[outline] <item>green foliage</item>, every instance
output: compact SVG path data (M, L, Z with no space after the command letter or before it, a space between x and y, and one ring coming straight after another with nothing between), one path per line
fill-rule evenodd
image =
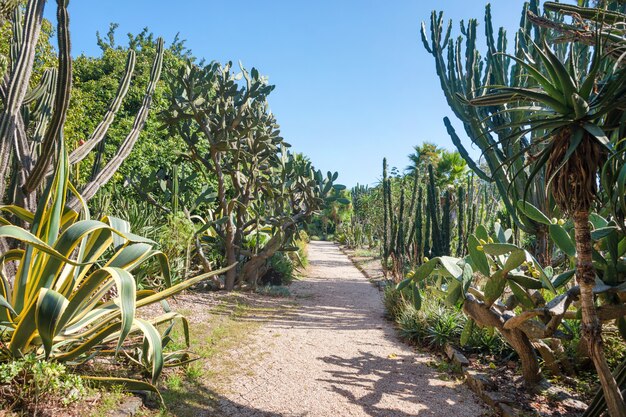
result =
M154 242L130 233L128 223L116 218L104 217L101 221L91 220L86 206L78 213L65 207L65 201L75 190L68 181L69 167L65 149L61 147L57 170L34 214L15 206L0 206L1 211L15 215L31 224L30 232L0 216L0 236L13 238L21 242L24 247L3 254L2 262L18 261L19 265L15 280L11 283L1 276L0 285L0 320L4 325L3 340L5 347L0 354L0 361L14 360L28 354L58 362L78 362L88 360L97 354L127 352L132 359L134 344L126 348L125 343L132 334L143 334L143 343L137 354L137 363L145 367L151 374L153 383L157 380L165 364L183 360L184 355L178 353L164 354L162 347L167 343L168 329L161 336L156 326L180 320L187 327L186 319L164 305L165 313L149 321L136 317L136 310L146 305L162 301L201 280L224 271L215 271L170 287L169 269L166 256L161 252L153 249ZM138 290L132 272L149 258L158 258L167 288L162 291ZM125 379L125 385L155 390L150 384Z
M6 363L0 363L0 388L4 394L0 398L0 406L6 411L23 411L28 410L36 415L38 404L60 404L67 406L83 398L87 393L87 389L80 376L69 373L63 364L39 360L33 355L27 355L22 358Z
M196 234L196 226L181 212L177 212L167 215L165 226L161 230L158 239L161 249L165 254L169 260L172 273L172 282L177 282L186 279L189 269L191 247Z

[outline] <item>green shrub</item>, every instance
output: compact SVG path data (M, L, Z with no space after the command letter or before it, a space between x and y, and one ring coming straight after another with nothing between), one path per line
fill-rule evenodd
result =
M31 408L43 403L52 403L67 406L85 396L87 390L80 376L68 373L64 365L57 363L39 360L33 355L28 355L23 358L11 362L0 364L0 405L4 410L28 410L36 416L37 412Z
M181 212L174 214L169 214L167 218L167 222L161 231L158 237L158 241L163 252L167 255L170 265L172 282L178 282L185 279L188 271L189 259L189 253L196 231L194 224Z
M399 308L400 311L396 317L396 323L398 327L400 335L405 340L413 342L422 342L428 331L428 324L425 318L422 310L418 310L411 304L406 302L402 302Z
M160 302L209 277L223 273L225 269L197 276L182 283L170 286L168 261L163 253L154 249L155 242L132 234L128 223L118 218L104 217L99 221L91 219L86 204L81 205L80 212L64 209L66 200L72 189L69 183L69 167L67 155L62 147L55 173L39 204L35 213L13 206L0 206L1 210L27 221L31 226L30 232L0 215L0 237L12 238L21 243L21 249L4 255L20 264L13 280L0 279L0 320L2 324L0 362L9 362L29 354L55 362L84 362L96 356L131 352L136 348L140 351L138 364L143 365L152 376L152 383L156 382L163 368L185 360L185 353L163 353L163 345L167 343L167 331L160 334L156 327L181 322L187 327L187 319L164 306L164 313L150 320L137 317L137 310L144 306ZM159 292L138 289L133 272L150 258L157 259L167 288ZM142 381L116 379L115 383L129 388L156 391L155 387ZM111 383L113 378L104 378L101 383ZM83 377L97 382L97 378Z
M260 285L271 285L276 286L289 284L294 278L294 271L295 269L292 261L286 253L282 252L277 252L269 259L267 271L263 275L260 280Z
M459 342L464 316L457 310L441 304L437 305L434 303L426 303L423 310L427 324L425 340L430 347L442 348L447 343L452 343L456 344Z
M404 300L401 291L397 290L394 285L389 285L384 288L383 297L383 301L387 314L389 318L395 321L398 317L402 311L404 307Z

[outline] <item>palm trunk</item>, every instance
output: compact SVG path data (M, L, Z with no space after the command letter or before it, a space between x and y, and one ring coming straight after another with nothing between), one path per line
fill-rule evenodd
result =
M607 363L603 350L601 322L598 317L594 301L593 288L595 284L595 274L592 263L592 244L589 223L589 210L580 210L573 213L577 254L576 267L576 278L580 288L580 298L582 313L582 334L586 341L590 357L593 361L604 393L609 413L613 417L626 417L626 406L623 397Z

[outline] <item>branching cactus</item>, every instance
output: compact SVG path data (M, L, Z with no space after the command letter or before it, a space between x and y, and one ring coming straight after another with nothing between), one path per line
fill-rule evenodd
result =
M37 85L30 87L35 61L36 45L41 32L45 0L29 0L25 7L13 7L11 16L13 35L11 42L11 52L4 81L0 86L0 94L3 98L3 104L0 114L0 201L5 205L15 205L31 211L35 210L37 200L54 172L54 155L63 140L63 131L71 94L72 82L72 61L70 53L69 17L67 9L68 0L57 0L58 67L46 70ZM163 41L159 40L148 86L141 106L137 112L134 124L115 155L101 168L94 170L91 181L78 191L84 200L92 198L101 187L106 184L130 153L146 121L156 85L160 77L163 54ZM98 146L105 137L128 90L135 65L135 53L130 51L128 57L125 73L120 82L117 92L104 117L91 136L69 155L69 164L74 165L84 160L92 150ZM74 197L66 204L76 211L81 204L78 198ZM4 252L11 247L5 240L0 240L0 251Z
M429 32L423 22L421 35L426 50L433 56L442 89L450 108L462 125L471 142L480 149L487 169L483 170L470 156L465 146L448 118L444 118L444 123L453 142L472 170L483 180L495 184L510 216L521 229L528 233L537 235L538 244L535 253L544 266L549 263L549 257L546 228L518 211L515 202L524 197L544 213L551 213L553 208L546 203L543 173L532 174L524 168L532 159L532 155L524 158L524 144L515 141L514 137L524 130L522 122L517 128L506 130L497 128L504 125L513 125L527 117L525 112L502 114L503 106L495 106L478 108L469 104L468 100L489 93L485 85L495 85L517 87L532 87L528 78L520 76L523 66L505 55L507 45L507 34L503 28L495 31L492 22L490 5L487 4L484 18L487 53L483 58L478 49L478 22L475 18L461 24L461 36L455 40L452 36L452 22L445 23L442 13L432 12ZM524 55L538 61L537 51L530 39L539 44L547 32L533 25L528 15L539 16L539 0L532 0L524 5L519 29L515 36L514 56L521 59ZM579 72L583 71L590 52L581 46L574 55L582 57L573 65L578 65ZM564 54L565 46L557 46L557 54ZM509 175L514 171L518 175Z

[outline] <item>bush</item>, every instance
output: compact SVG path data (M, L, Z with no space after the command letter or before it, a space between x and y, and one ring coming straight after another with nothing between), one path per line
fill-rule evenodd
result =
M60 404L67 406L85 396L87 390L80 376L68 373L64 365L56 363L37 360L34 355L28 355L21 359L6 363L0 364L0 390L2 394L0 398L0 407L5 410L28 410L30 414L37 415L37 406L41 404Z
M420 310L416 309L413 303L413 295L411 291L404 290L399 291L393 286L387 286L384 291L383 300L389 318L395 321L400 335L403 339L430 347L440 349L448 343L461 347L461 334L467 322L467 318L455 307L451 307L438 300L434 294L424 295ZM501 355L510 353L511 349L504 341L499 333L475 326L466 344L462 348L467 351Z
M404 300L402 294L402 292L397 290L393 285L389 285L384 288L383 297L383 301L387 314L390 319L395 321L399 316L402 312L404 308Z
M289 284L294 278L294 266L289 256L282 252L276 252L269 260L269 264L267 270L260 280L260 285L270 285L277 286Z
M405 340L413 342L422 342L428 331L428 324L425 318L422 310L417 310L411 303L403 302L400 306L400 310L396 318L396 323L397 323L400 335Z

